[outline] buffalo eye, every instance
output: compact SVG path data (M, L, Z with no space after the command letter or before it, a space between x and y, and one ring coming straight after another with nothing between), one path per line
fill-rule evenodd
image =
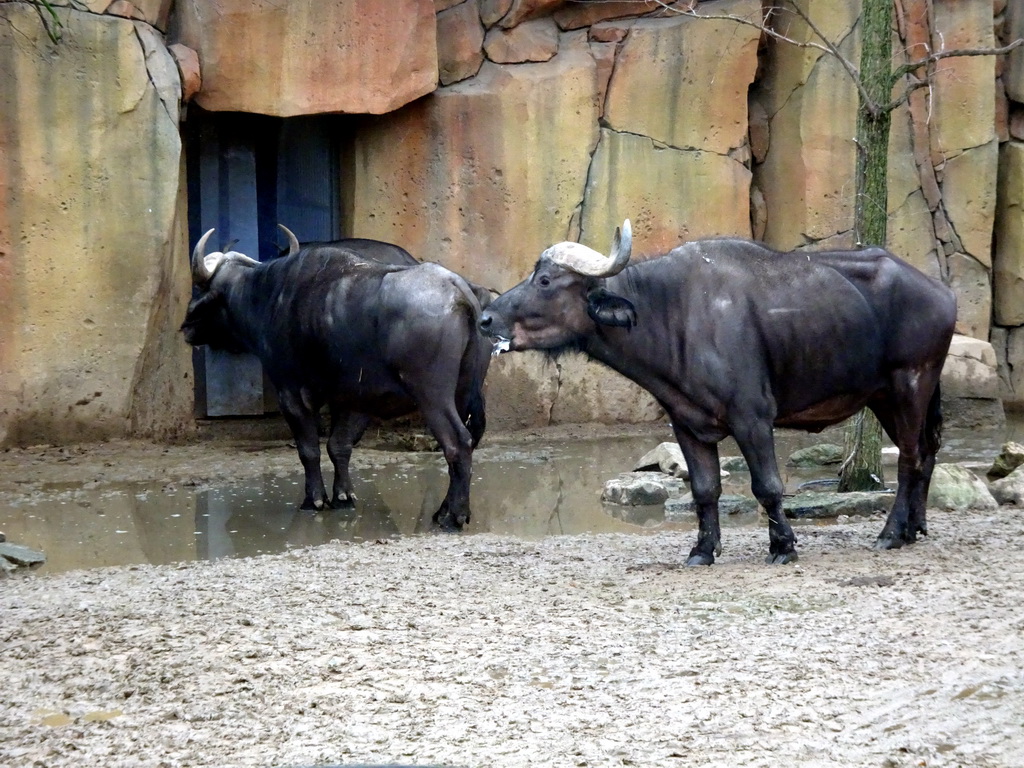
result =
M551 281L549 277L545 276L541 276L538 281L541 287L546 287L550 286Z

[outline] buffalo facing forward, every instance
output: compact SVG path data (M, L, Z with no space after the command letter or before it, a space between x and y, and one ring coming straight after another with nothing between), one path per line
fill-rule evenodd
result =
M192 275L196 292L181 328L189 344L256 354L277 391L280 409L293 434L305 475L304 510L343 506L354 501L348 466L353 448L373 417L392 418L418 409L441 448L449 468L449 489L433 520L444 527L459 528L470 519L469 493L472 452L485 430L483 383L489 360L489 345L477 328L481 315L480 301L465 280L437 264L385 264L362 255L354 248L321 243L294 249L290 254L262 264L236 251L205 253L212 229L202 236L192 254ZM327 451L336 471L330 499L321 474L317 414L325 403L331 412Z
M956 320L956 299L951 289L880 248L845 251L782 253L740 238L690 242L661 257L629 266L631 235L628 219L616 236L609 258L578 243L560 243L545 250L528 279L496 298L483 314L480 328L499 340L495 349L577 350L611 367L651 392L668 414L689 469L700 531L687 563L710 565L720 552L718 443L731 434L750 466L753 492L769 517L770 562L784 563L796 560L796 537L782 510L783 485L776 462L773 426L819 431L869 407L900 451L895 502L875 547L897 548L926 532L925 505L941 433L939 379Z

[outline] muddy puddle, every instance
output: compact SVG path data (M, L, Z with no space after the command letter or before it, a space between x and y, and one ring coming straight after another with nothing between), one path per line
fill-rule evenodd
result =
M297 458L263 474L232 483L230 477L194 485L181 481L46 483L0 499L0 528L10 540L46 552L45 572L147 563L160 564L274 553L339 540L370 540L431 533L430 520L447 487L447 469L440 454L425 452L400 453L357 449L352 471L359 503L355 510L331 510L320 513L296 510L302 495L302 475ZM695 521L666 521L663 507L623 507L601 503L600 494L606 480L631 469L637 459L660 441L672 439L667 426L663 432L596 439L482 445L475 455L472 491L473 519L462 535L486 532L529 538L566 534L692 529ZM1014 421L1004 430L948 430L939 461L990 464L1004 439L1021 439L1022 426ZM832 431L816 436L779 430L777 441L780 464L796 449L821 442L842 442L841 432ZM834 469L796 469L781 467L789 492L806 481L834 478ZM749 494L749 474L735 471L723 484L725 493ZM723 526L763 525L757 513L723 517ZM722 444L721 456L739 455L731 440ZM887 481L895 481L894 456L889 455Z

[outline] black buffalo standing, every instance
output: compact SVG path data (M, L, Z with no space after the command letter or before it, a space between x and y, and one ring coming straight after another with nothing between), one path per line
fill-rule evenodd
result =
M939 379L957 316L953 291L880 248L845 251L781 253L742 239L715 239L687 243L662 257L628 266L632 237L627 219L608 258L578 243L560 243L544 251L529 278L494 300L483 314L481 329L499 340L497 349L577 350L613 368L650 392L667 412L688 466L700 530L688 564L711 564L720 552L718 442L732 435L750 466L753 493L769 515L770 562L784 563L796 560L796 538L782 510L783 486L776 463L773 426L819 431L869 407L900 451L896 500L875 547L897 548L926 532L925 505L941 433Z
M205 253L212 228L198 241L192 256L193 285L197 289L182 326L187 343L230 351L253 353L260 359L277 392L280 408L293 434L305 475L304 510L343 506L354 501L348 466L353 448L373 417L390 418L419 410L443 452L449 468L449 490L433 519L444 527L459 528L470 519L469 493L472 452L485 431L483 386L489 358L489 344L477 329L481 314L480 300L464 279L437 264L389 265L365 257L353 248L321 243L297 249L292 254L261 263L237 252ZM327 450L335 471L332 497L328 498L321 472L317 414L326 403L331 416Z

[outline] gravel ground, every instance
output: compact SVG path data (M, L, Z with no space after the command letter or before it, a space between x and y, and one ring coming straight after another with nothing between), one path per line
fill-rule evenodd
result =
M930 512L931 538L897 552L871 551L881 518L799 529L801 562L794 566L766 566L767 530L726 530L723 555L712 568L681 568L693 540L691 533L567 536L532 541L494 536L423 536L365 544L336 544L253 559L28 575L0 582L0 766L296 766L358 763L463 766L1024 766L1024 510L1005 508L991 515Z

